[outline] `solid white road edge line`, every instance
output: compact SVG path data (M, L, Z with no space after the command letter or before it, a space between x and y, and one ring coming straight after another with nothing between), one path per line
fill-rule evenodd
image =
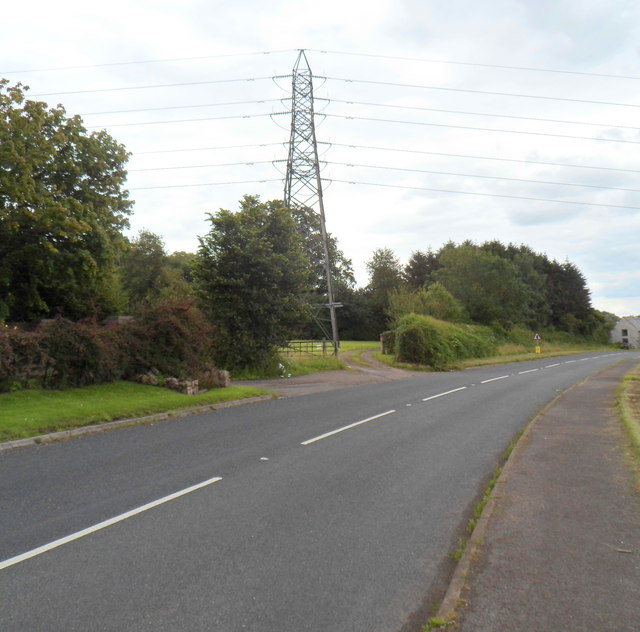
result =
M441 397L457 392L467 389L468 387L464 386L464 387L457 388L452 390L421 399L424 402L437 398Z
M396 410L390 410L388 411L371 417L340 428L327 433L308 440L301 443L301 445L305 446L315 442L363 424L380 418L396 412Z
M0 571L19 563L86 536L134 516L162 504L166 503L197 490L222 480L222 477L215 477L141 506L82 530L49 543L19 555L0 562Z
M481 384L485 384L491 382L509 378L511 376L507 375L503 375L505 376L502 376L485 380L480 382Z

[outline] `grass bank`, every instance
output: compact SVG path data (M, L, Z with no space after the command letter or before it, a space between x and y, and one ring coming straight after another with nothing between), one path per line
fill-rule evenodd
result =
M622 423L629 437L632 453L640 469L640 364L625 376L619 389L617 395L617 405Z
M496 355L480 358L472 358L456 361L449 369L462 369L472 367L526 361L580 353L595 352L607 352L620 349L611 345L599 345L595 343L578 343L574 344L564 343L554 343L542 344L540 354L535 353L535 347L531 346L510 344L499 345ZM376 359L390 366L410 370L433 371L432 367L397 362L394 355L377 352L373 354Z
M116 382L107 384L58 391L42 390L30 390L0 394L0 441L4 441L111 421L229 401L268 394L266 390L249 387L234 386L222 389L214 389L205 393L189 396L166 389L129 382Z
M263 368L249 368L232 373L232 379L237 380L252 380L276 378L284 374L292 377L304 375L321 371L334 370L344 370L348 368L346 362L332 355L332 346L328 345L327 356L320 353L298 353L289 351L285 349L280 349L276 361L270 366ZM350 352L361 352L367 350L379 349L380 345L379 341L340 341L339 353ZM284 370L280 369L279 365L283 366Z

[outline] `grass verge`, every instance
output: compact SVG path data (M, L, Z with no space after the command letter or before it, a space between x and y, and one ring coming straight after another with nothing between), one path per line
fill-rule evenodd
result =
M635 460L637 465L640 466L640 365L638 365L624 377L617 393L617 406L622 424L626 431L630 441L631 451Z
M36 436L42 434L116 420L142 416L155 413L166 412L268 394L266 390L239 386L213 390L193 396L188 396L167 389L128 382L113 383L59 391L31 390L0 394L0 441Z
M501 456L499 463L495 468L489 481L480 499L474 504L473 513L467 523L466 534L458 537L456 545L449 555L454 562L458 563L465 552L469 543L474 535L474 531L478 521L491 497L493 491L502 472L504 467L520 439L526 430L524 429L517 433L515 437L510 443ZM422 632L429 632L433 630L439 630L454 624L457 612L447 613L447 618L437 617L429 619L422 629Z
M589 345L584 345L551 345L545 347L539 355L523 346L518 350L516 345L507 345L500 347L498 355L482 358L473 358L457 361L448 368L454 370L473 367L534 360L581 353L619 350L618 347L609 346ZM392 367L416 371L434 371L431 367L420 365L395 362L395 355L378 353L372 354L376 359Z
M340 352L356 351L375 350L380 350L380 341L340 341Z

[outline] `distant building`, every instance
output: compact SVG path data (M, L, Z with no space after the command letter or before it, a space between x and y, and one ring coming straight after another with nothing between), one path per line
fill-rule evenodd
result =
M610 339L612 343L617 343L626 348L640 348L640 317L624 317L617 322L610 334Z

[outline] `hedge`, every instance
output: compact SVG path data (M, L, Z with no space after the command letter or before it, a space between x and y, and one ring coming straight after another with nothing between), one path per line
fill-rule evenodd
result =
M395 334L395 351L398 361L429 366L437 370L442 370L451 366L458 360L475 357L485 357L495 354L497 347L497 340L490 328L484 326L456 324L438 320L429 316L413 314L407 314L399 319Z
M0 326L0 392L23 388L46 388L59 389L133 378L153 368L161 374L181 378L196 378L200 374L213 368L212 330L202 313L188 301L170 301L151 308L127 322L100 325L93 321L75 322L62 318L42 322L33 332L4 324Z

